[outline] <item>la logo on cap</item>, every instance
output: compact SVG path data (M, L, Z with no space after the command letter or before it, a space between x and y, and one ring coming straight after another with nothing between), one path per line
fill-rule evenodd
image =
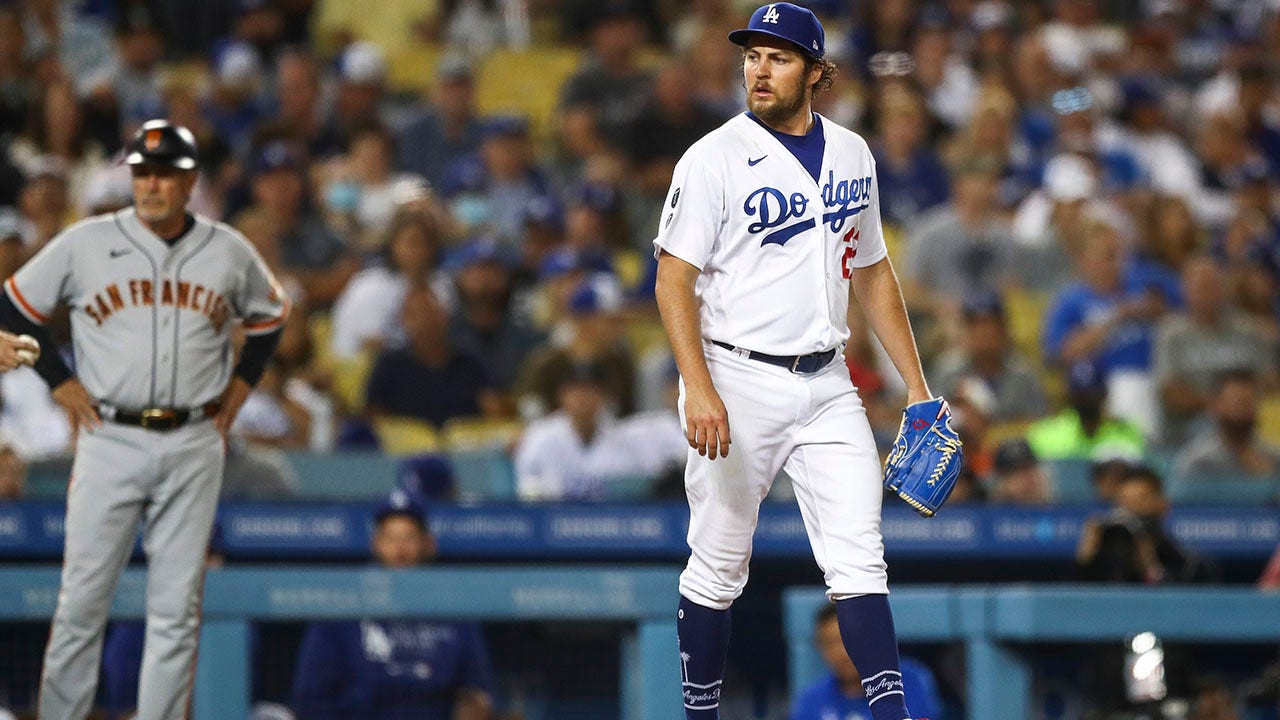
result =
M761 19L762 23L766 23L777 24L780 16L776 6L771 4Z

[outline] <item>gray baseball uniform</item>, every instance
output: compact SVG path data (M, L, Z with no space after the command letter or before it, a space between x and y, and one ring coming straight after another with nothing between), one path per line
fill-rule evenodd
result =
M98 430L81 432L68 488L65 555L61 591L46 652L38 712L42 720L81 719L89 713L94 698L106 618L120 572L129 560L140 519L145 531L143 547L148 558L147 627L138 703L138 720L171 720L187 713L195 660L204 557L215 513L224 461L223 439L207 417L232 376L231 320L242 319L248 335L275 332L288 314L288 299L259 255L237 231L200 217L172 246L151 232L130 209L85 220L61 233L4 284L9 298L30 321L43 325L60 302L69 305L77 374L89 394L99 401L104 424ZM128 415L145 417L173 410L189 412L192 419L170 430L115 423Z

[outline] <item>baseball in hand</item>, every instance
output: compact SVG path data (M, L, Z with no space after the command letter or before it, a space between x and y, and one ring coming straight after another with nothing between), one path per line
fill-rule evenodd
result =
M17 337L21 345L17 350L17 355L22 363L29 366L33 366L38 359L41 351L38 341L30 335L24 334Z

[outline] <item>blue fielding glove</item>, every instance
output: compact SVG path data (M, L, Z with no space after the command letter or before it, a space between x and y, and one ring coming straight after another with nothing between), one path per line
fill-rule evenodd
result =
M950 424L951 414L945 399L939 397L931 400L914 403L905 408L899 432L885 464L884 484L887 489L895 493L925 517L933 516L951 493L963 463L962 443Z

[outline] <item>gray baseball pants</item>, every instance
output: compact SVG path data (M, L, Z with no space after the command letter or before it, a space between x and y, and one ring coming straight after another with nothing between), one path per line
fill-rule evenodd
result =
M145 650L140 675L137 720L179 720L187 714L195 667L205 558L219 493L225 457L223 439L209 420L198 420L166 432L108 423L91 432L81 430L68 490L61 588L45 655L38 709L39 720L83 720L92 708L98 678L106 620L119 576L130 558L140 520L144 528L143 546L147 559Z

